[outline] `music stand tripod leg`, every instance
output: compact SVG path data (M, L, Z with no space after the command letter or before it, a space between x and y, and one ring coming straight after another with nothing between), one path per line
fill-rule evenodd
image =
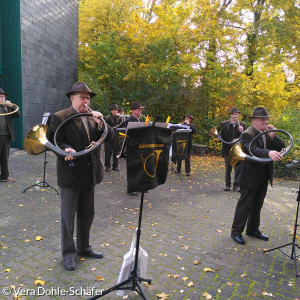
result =
M138 266L139 246L140 242L141 228L142 214L144 198L144 191L142 191L141 195L140 206L138 224L137 233L136 244L135 255L134 268L132 272L130 277L122 282L116 285L101 292L101 294L88 299L89 300L94 300L99 298L113 291L118 290L131 290L137 292L144 300L148 300L148 299L140 283L140 282L144 281L150 284L151 283L151 279L146 279L139 277L138 276L137 272ZM126 285L131 282L132 286L127 287L123 287Z
M297 277L299 276L297 266L297 258L299 255L297 257L296 251L296 247L300 249L299 245L296 243L297 235L297 229L299 225L298 222L299 209L300 197L300 187L299 185L298 195L296 200L297 202L297 206L295 222L294 226L293 241L289 243L270 249L263 252L264 253L270 252L277 249L285 255L294 260L296 276ZM292 245L292 249L291 254L290 256L280 249L288 246L291 245Z
M25 191L31 188L36 186L41 187L47 188L48 187L52 188L55 192L56 190L57 195L59 195L59 192L53 187L45 180L46 172L46 164L48 163L46 159L46 149L44 152L44 165L43 176L43 180L41 182L37 183L36 183L30 186L25 189L24 189L23 193L27 192Z

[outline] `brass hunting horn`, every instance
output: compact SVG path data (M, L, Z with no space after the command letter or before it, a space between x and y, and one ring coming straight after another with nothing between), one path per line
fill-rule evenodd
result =
M227 141L222 138L222 133L223 129L227 127L227 126L232 124L233 123L228 123L221 128L220 133L218 133L218 126L215 126L210 129L208 133L209 136L214 136L218 138L222 142L225 144L232 145L239 142L240 141L240 137L231 141ZM239 121L238 124L239 126Z
M19 106L15 104L10 102L8 103L7 103L3 102L5 103L0 103L0 105L5 106L10 106L10 105L14 107L14 110L10 112L2 113L1 112L0 116L4 116L13 114L19 110Z
M25 137L24 142L24 148L27 153L32 155L36 155L42 153L47 149L53 151L57 155L63 157L71 154L74 157L81 157L86 155L100 146L104 141L107 135L108 130L107 125L105 121L102 117L99 117L103 124L104 128L103 134L97 142L93 142L85 149L75 153L70 153L65 151L60 148L57 144L56 138L58 133L64 125L72 119L84 116L92 116L92 113L79 113L81 114L76 114L68 118L60 124L56 131L54 135L54 145L47 140L46 134L48 129L48 125L44 124L40 124L35 126L29 130Z
M291 135L286 131L279 129L272 129L274 130L269 130L261 133L256 136L252 139L250 143L249 148L250 155L245 154L242 150L241 144L239 143L234 144L231 149L229 153L229 162L231 166L235 167L235 166L240 164L244 161L251 161L259 163L266 163L274 161L270 158L259 158L254 156L251 151L251 147L254 141L259 137L265 134L272 132L281 132L285 134L289 137L289 144L287 148L283 148L280 153L284 156L287 155L290 151L293 145L293 139Z

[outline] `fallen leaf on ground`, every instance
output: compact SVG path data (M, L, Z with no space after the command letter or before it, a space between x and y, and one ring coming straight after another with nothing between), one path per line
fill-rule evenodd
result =
M203 297L207 300L211 300L212 299L212 295L208 294L210 293L205 292L203 295Z
M96 281L102 281L106 278L104 278L100 276L96 276Z
M162 299L167 299L169 295L164 292L163 293L157 294L156 293L157 298Z
M214 270L210 268L205 267L203 270L205 272L214 272Z
M40 285L44 286L45 285L45 281L41 280L35 280L34 284L36 285L34 286Z

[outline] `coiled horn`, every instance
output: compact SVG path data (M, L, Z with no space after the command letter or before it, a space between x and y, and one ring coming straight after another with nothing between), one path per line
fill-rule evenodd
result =
M250 143L249 148L250 155L245 154L242 150L241 144L239 143L234 144L231 149L229 153L229 163L234 167L240 164L244 161L251 161L259 163L266 163L274 161L270 158L259 158L254 156L251 151L251 147L254 141L259 137L265 134L272 132L281 132L285 134L289 137L289 143L288 147L281 150L281 154L284 156L288 154L290 151L293 145L293 139L291 135L286 131L279 129L275 129L267 131L266 131L259 134L252 139Z
M10 105L14 107L14 110L9 112L3 113L0 114L0 116L4 116L13 114L19 110L19 106L13 103L9 102L10 103L1 103L0 105L5 106L10 106Z
M227 126L232 124L233 123L228 123L221 128L220 133L218 133L218 126L215 126L210 129L208 133L209 136L216 136L219 140L225 144L232 145L239 142L240 141L240 137L231 141L227 141L222 138L222 133L223 129L227 127Z
M47 149L53 151L57 155L63 157L70 155L70 153L63 150L57 145L56 139L58 133L65 124L71 120L83 116L93 116L89 113L81 113L72 116L68 118L63 122L59 126L56 131L54 137L54 141L55 145L48 141L46 135L48 129L48 125L44 124L40 124L33 127L26 135L24 141L24 148L27 153L32 155L36 155L42 153ZM71 154L74 157L80 157L84 156L88 154L92 151L98 148L104 141L107 135L108 128L106 123L102 117L98 117L102 122L104 126L104 130L102 135L98 141L96 142L93 141L87 148L78 152Z

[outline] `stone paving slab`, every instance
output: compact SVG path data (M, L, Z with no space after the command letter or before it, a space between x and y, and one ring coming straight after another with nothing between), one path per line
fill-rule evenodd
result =
M157 295L167 295L165 299L291 299L300 299L300 277L296 278L294 261L277 250L263 255L263 249L269 249L291 242L296 211L298 182L276 182L274 188L270 188L262 211L262 230L271 237L268 243L246 236L246 246L237 245L230 237L230 230L236 203L239 195L235 192L223 192L223 163L222 158L198 157L192 157L192 177L181 175L182 179L176 174L169 173L166 183L145 194L142 225L141 246L149 253L148 276L152 281L151 285L144 287L148 299L158 299ZM17 178L15 183L0 183L0 299L88 299L96 289L106 289L116 284L123 260L123 255L129 250L132 236L138 220L140 197L130 197L126 195L126 172L125 161L121 159L121 172L106 172L104 181L97 186L95 201L96 214L91 234L91 242L95 250L104 252L104 258L100 260L78 258L76 271L66 272L61 265L60 240L60 198L49 186L38 191L32 188L23 193L24 189L35 183L37 178L43 179L44 154L32 156L20 150L12 152L10 159L11 177ZM55 155L47 151L46 181L56 189ZM130 290L126 299L143 299ZM103 297L103 299L122 299L113 292ZM284 249L290 255L292 249L290 245ZM45 285L35 285L38 279ZM39 241L35 241L38 236L43 238ZM23 293L16 297L18 291Z

